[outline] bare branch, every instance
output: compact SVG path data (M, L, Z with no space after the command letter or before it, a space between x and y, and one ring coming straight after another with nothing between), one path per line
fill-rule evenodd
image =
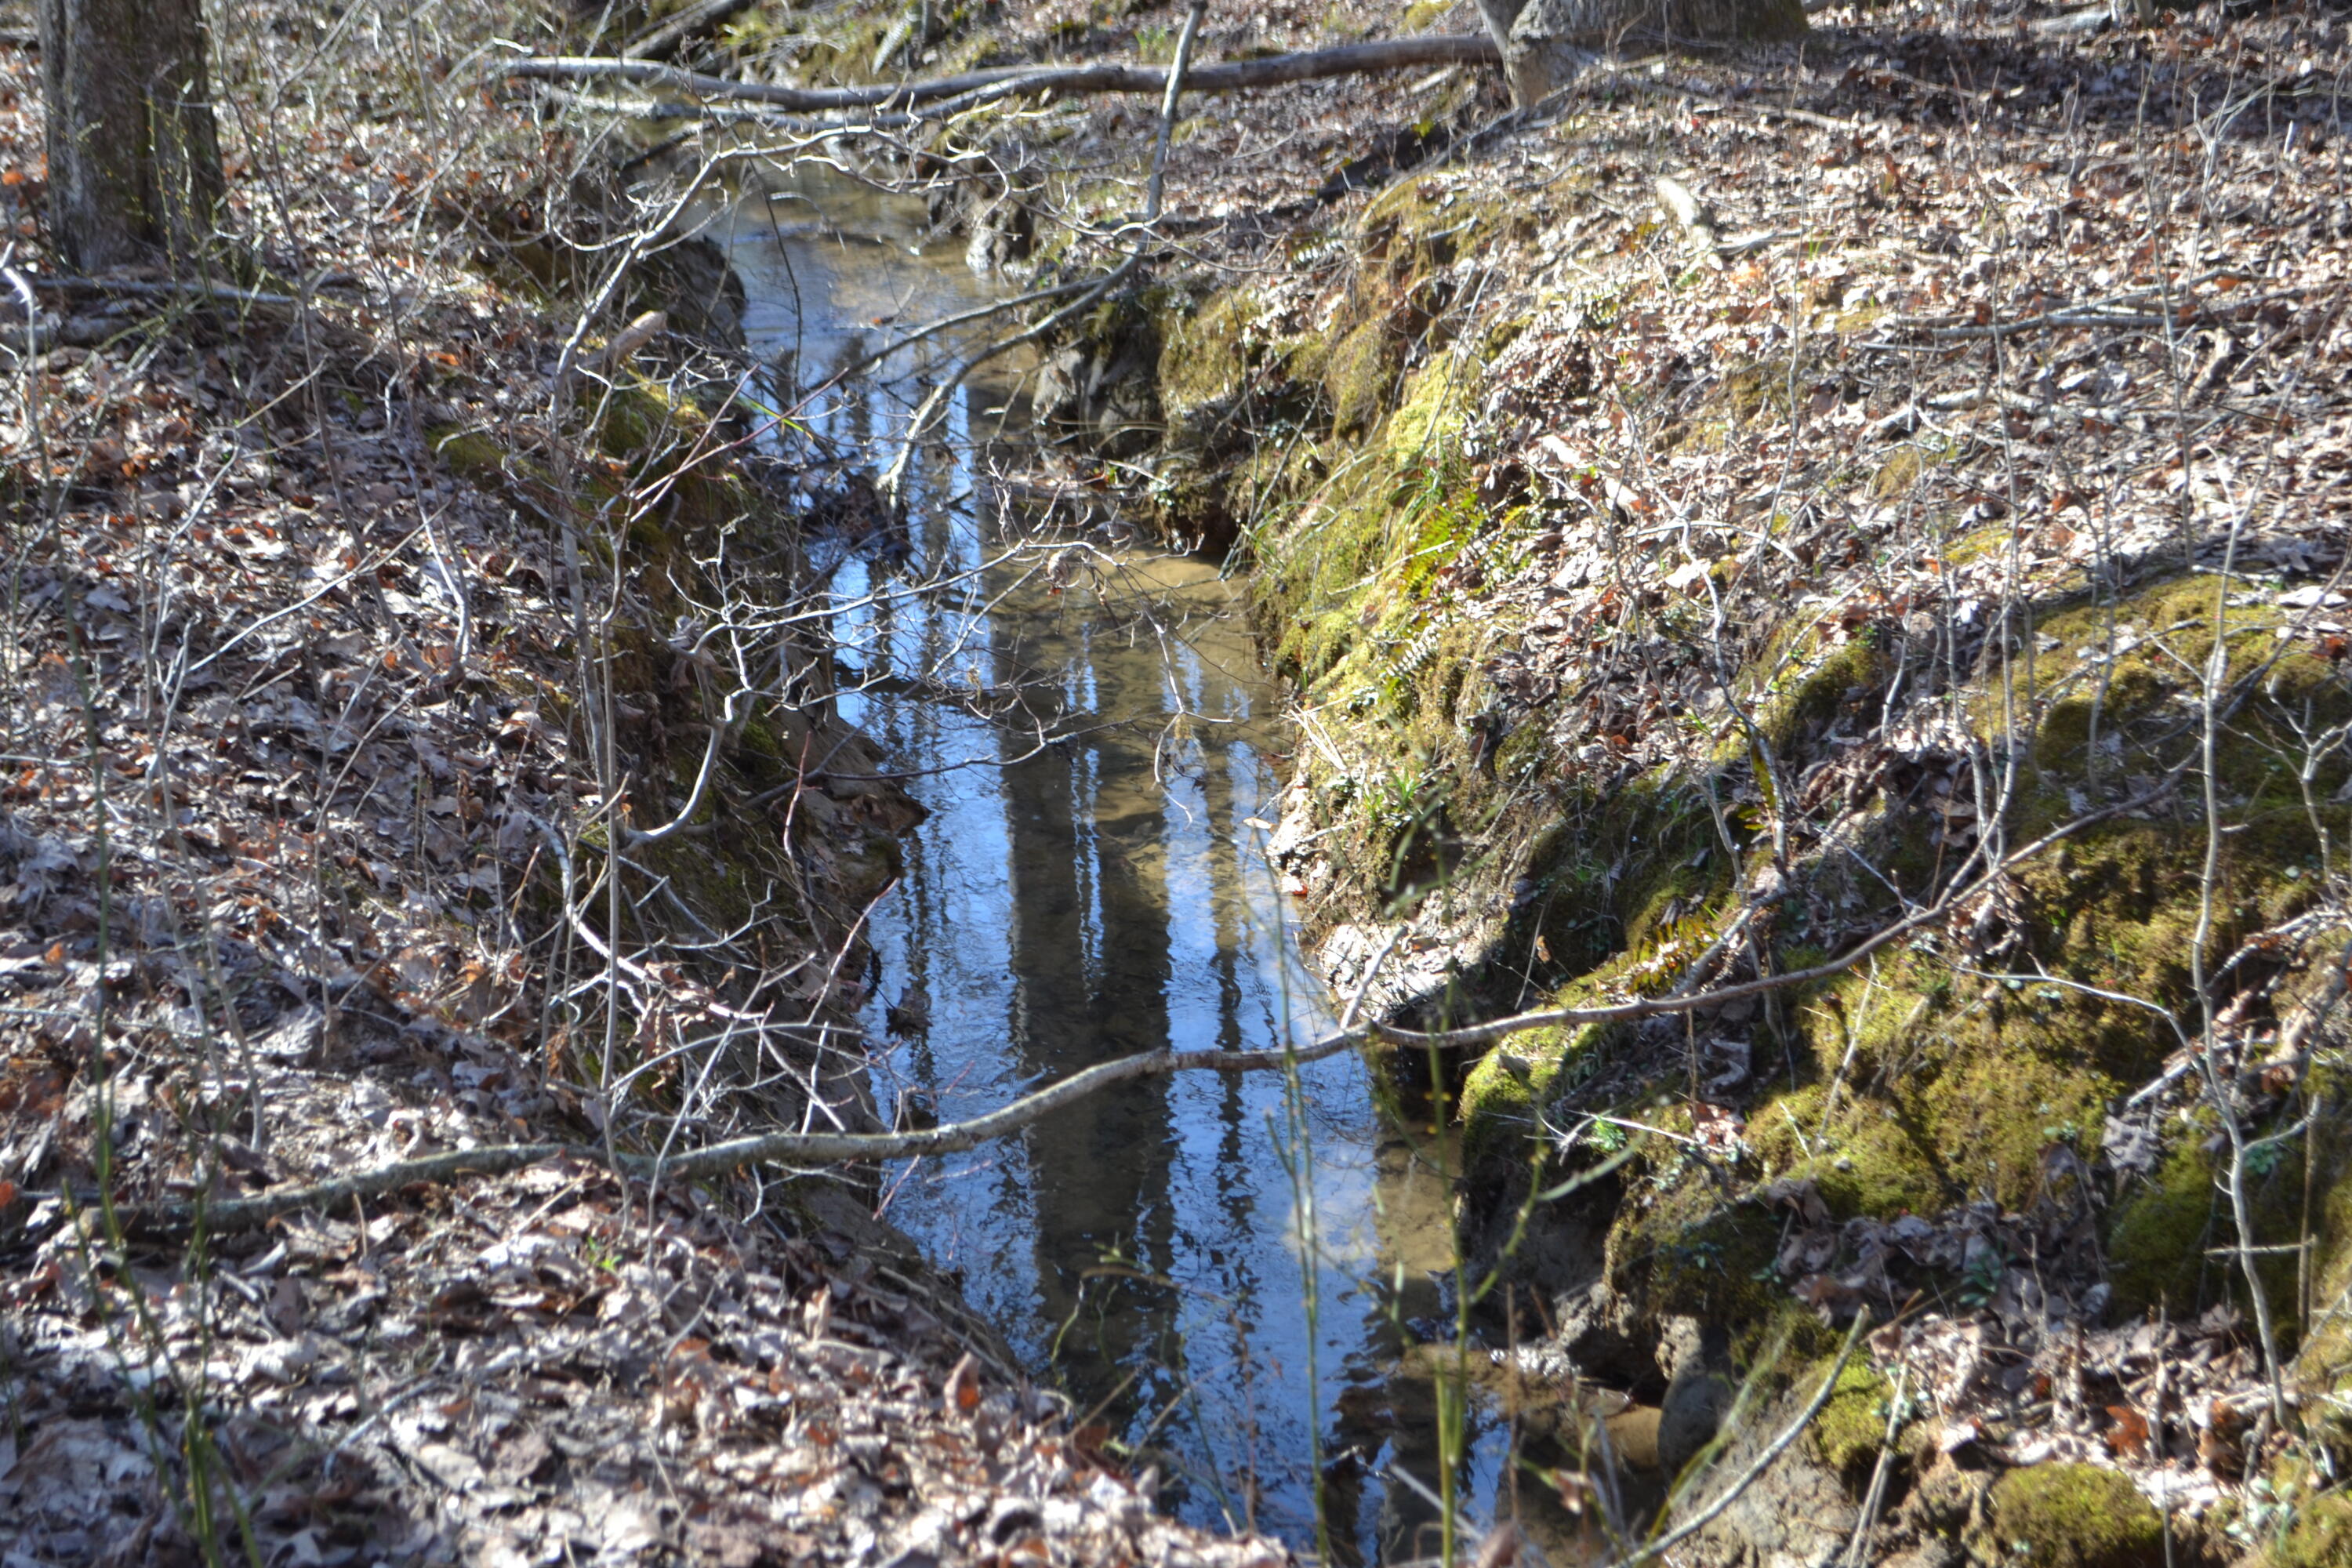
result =
M926 1130L887 1134L791 1132L746 1136L666 1160L561 1143L503 1145L401 1162L307 1187L205 1204L180 1203L124 1208L125 1226L149 1234L247 1229L284 1214L468 1174L498 1174L567 1154L638 1175L718 1176L760 1163L817 1163L903 1159L962 1152L1016 1132L1056 1110L1117 1084L1181 1071L1247 1072L1282 1070L1329 1058L1374 1039L1423 1048L1459 1048L1549 1026L1618 1022L1715 1007L1741 997L1778 991L1835 976L1895 940L1936 921L2023 861L2089 826L2150 802L2168 785L2158 788L2073 820L2014 852L1945 897L1827 963L1695 994L1644 998L1613 1005L1531 1012L1456 1030L1423 1032L1377 1023L1339 1029L1301 1048L1255 1051L1161 1051L1134 1055L1097 1065L978 1117ZM610 963L625 969L584 926L578 932Z
M1005 67L908 83L818 89L742 81L643 60L594 57L529 57L504 68L510 78L565 81L614 79L685 93L699 99L759 102L793 111L908 106L991 88L1063 94L1108 92L1163 93L1170 76L1169 68L1108 63L1061 67ZM1451 64L1498 64L1500 53L1485 35L1428 35L1192 68L1183 79L1186 91L1213 93L1269 88L1297 82Z

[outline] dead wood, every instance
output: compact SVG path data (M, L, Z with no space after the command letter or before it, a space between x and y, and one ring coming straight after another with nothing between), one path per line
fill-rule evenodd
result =
M964 1152L1013 1134L1062 1108L1120 1083L1183 1071L1248 1072L1290 1070L1376 1041L1401 1047L1458 1049L1545 1027L1617 1023L1697 1011L1833 977L1910 933L1934 924L2023 864L2093 825L2154 803L2172 787L2169 776L2155 787L2062 825L1967 878L1964 870L1944 895L1842 954L1816 965L1701 992L1638 998L1614 1005L1538 1010L1461 1028L1422 1033L1380 1022L1339 1027L1305 1047L1280 1050L1154 1051L1103 1062L974 1118L927 1129L884 1134L791 1131L747 1136L668 1157L613 1153L593 1145L551 1142L488 1146L400 1161L308 1185L246 1197L117 1206L110 1216L129 1234L163 1236L247 1230L294 1211L339 1207L352 1201L470 1175L500 1174L566 1156L632 1175L692 1180L726 1175L759 1163L815 1164L915 1158Z
M645 60L603 57L532 57L514 62L506 70L513 78L566 81L614 79L706 98L756 102L793 111L908 106L991 88L1057 93L1164 92L1170 72L1163 67L1108 63L1058 67L1003 67L919 81L818 89L737 80ZM1452 64L1498 64L1500 57L1490 38L1477 35L1432 35L1392 39L1191 68L1184 80L1187 92L1226 92L1270 88L1302 81Z

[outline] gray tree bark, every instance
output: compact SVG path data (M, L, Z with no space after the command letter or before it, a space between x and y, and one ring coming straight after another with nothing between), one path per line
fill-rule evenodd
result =
M1477 0L1484 21L1503 56L1515 103L1523 108L1540 100L1562 81L1579 51L1638 43L1769 41L1800 37L1808 30L1801 0Z
M200 0L37 0L45 89L49 195L53 240L63 259L86 273L136 261L184 259L212 238L226 194L207 83L207 39Z

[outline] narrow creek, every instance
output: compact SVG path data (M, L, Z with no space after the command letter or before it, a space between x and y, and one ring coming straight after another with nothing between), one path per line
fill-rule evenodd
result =
M1017 368L961 388L909 474L904 533L818 540L815 570L832 596L841 710L876 739L929 816L905 841L903 878L869 914L872 1088L886 1114L954 1121L1097 1062L1144 1050L1255 1049L1309 1040L1331 1025L1329 999L1302 964L1263 849L1287 738L1233 588L1212 563L1155 552L1109 518L1035 480ZM887 1172L883 1213L954 1274L1037 1380L1066 1391L1092 1440L1134 1468L1158 1468L1166 1505L1202 1524L1262 1529L1313 1551L1318 1454L1334 1556L1359 1563L1433 1555L1438 1441L1428 1346L1451 1341L1449 1184L1403 1134L1365 1062L1345 1056L1284 1076L1186 1074L1097 1095L994 1147ZM747 333L814 444L878 468L956 341L945 337L811 395L891 332L982 302L990 289L950 243L926 244L922 203L877 193L827 171L797 172L741 200L706 232L726 247L748 293ZM1458 1483L1466 1530L1516 1510L1560 1561L1572 1528L1543 1485L1510 1463L1508 1423L1476 1402Z

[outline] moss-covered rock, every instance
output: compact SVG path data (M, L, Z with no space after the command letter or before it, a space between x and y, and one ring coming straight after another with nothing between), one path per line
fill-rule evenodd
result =
M1212 435L1199 416L1223 409L1241 395L1257 358L1254 330L1264 308L1260 300L1245 289L1220 291L1196 310L1178 314L1166 327L1158 363L1158 390L1169 420L1170 446L1185 449L1195 447Z
M1364 436L1377 423L1393 399L1406 343L1386 321L1375 319L1359 324L1338 341L1323 362L1321 378L1330 399L1332 434L1343 438Z
M1993 1563L2032 1564L2036 1568L2160 1568L2165 1561L2163 1521L2152 1504L2118 1471L2085 1464L2049 1463L2012 1469L1997 1480L1990 1492L1979 1554Z
M2205 1296L2215 1264L2209 1255L2217 1229L2229 1224L2215 1185L2212 1163L2199 1138L2179 1139L2145 1185L2131 1193L2118 1207L2108 1230L2108 1258L2119 1310L2135 1314L2158 1307L2184 1311Z
M2338 1568L2352 1562L2352 1499L2340 1494L2315 1498L2300 1508L2286 1531L2261 1560L2265 1568Z
M1840 1373L1836 1384L1806 1436L1823 1463L1852 1489L1865 1485L1885 1442L1892 1386L1878 1371L1858 1361L1851 1361ZM1815 1388L1829 1370L1823 1363L1798 1380L1800 1387Z

